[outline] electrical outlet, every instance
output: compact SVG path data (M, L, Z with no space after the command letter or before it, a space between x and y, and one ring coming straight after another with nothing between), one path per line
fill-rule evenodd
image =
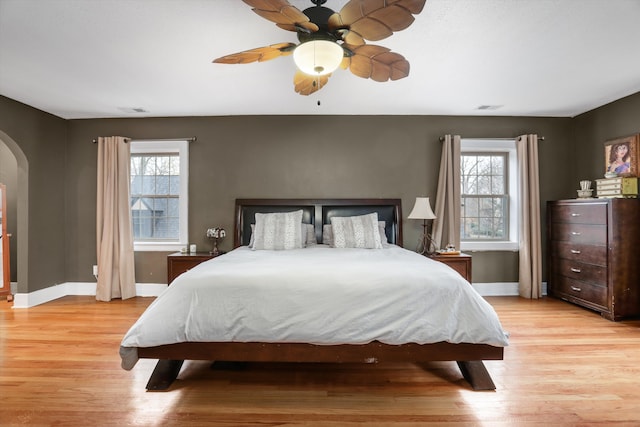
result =
M94 277L95 276L99 275L98 274L98 267L97 265L93 265L93 269L92 269Z

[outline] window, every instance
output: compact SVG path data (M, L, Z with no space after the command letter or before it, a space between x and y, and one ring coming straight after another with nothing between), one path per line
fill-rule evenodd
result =
M517 163L515 149L515 140L482 140L462 139L461 144L461 159L460 164L461 186L461 249L472 250L514 250L518 249L517 230Z
M131 178L130 183L131 199L130 203L133 229L135 251L176 250L187 244L188 236L187 224L188 210L188 141L131 141Z

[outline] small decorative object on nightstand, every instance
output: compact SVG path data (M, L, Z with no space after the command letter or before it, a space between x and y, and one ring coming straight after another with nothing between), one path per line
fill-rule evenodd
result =
M206 234L207 237L212 240L212 249L209 254L216 256L220 254L217 246L218 240L223 238L226 236L226 232L223 228L219 227L214 227L216 228L211 228L207 229Z
M423 219L423 235L417 249L417 253L430 255L434 253L436 249L430 233L428 229L428 225L427 220L433 221L436 217L431 208L428 197L417 197L413 208L407 219Z

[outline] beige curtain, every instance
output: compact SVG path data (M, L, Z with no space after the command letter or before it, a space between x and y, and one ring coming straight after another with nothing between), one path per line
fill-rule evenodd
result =
M130 151L127 138L119 137L99 137L98 142L97 203L97 251L98 273L96 299L100 301L109 301L114 298L127 299L136 295L135 283L133 241L130 208Z
M538 149L538 136L533 135L522 135L516 139L516 148L518 160L519 177L518 177L520 201L519 212L519 295L524 298L535 299L540 298L542 293L541 284L542 273L541 258L541 236L540 213L539 178Z
M436 220L434 220L432 233L434 242L437 248L442 248L451 242L458 250L460 247L460 217L461 213L460 174L460 135L446 135L442 144L442 150L435 209Z

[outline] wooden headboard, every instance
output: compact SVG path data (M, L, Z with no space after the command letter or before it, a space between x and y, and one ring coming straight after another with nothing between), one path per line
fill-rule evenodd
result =
M331 217L362 215L377 212L380 221L385 221L385 233L389 242L397 245L402 246L402 222L401 199L236 199L235 210L234 247L248 245L251 234L251 224L255 224L255 213L288 212L303 209L303 223L314 224L317 242L322 243L322 224L331 224Z

